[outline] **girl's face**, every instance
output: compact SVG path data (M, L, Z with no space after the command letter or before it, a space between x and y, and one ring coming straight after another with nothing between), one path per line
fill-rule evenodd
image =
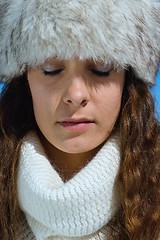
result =
M114 70L112 65L105 65L102 61L84 60L80 60L77 58L73 58L70 60L62 60L52 59L45 61L42 65L35 69L28 69L28 79L33 102L33 107L36 121L42 134L51 145L64 152L69 153L83 153L94 149L101 144L108 138L118 116L120 110L122 94L124 82L124 72L118 72Z

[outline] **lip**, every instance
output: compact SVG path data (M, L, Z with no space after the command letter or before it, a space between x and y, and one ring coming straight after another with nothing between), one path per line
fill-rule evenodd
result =
M90 119L84 118L68 118L64 119L60 121L57 122L60 126L67 130L72 131L84 131L88 129L89 127L95 123L95 121Z

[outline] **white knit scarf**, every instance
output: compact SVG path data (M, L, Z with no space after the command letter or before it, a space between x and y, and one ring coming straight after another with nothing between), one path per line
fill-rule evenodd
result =
M118 144L118 138L114 136L108 140L94 158L78 173L70 180L65 183L50 163L45 154L42 146L36 134L31 132L25 139L22 146L20 160L18 179L18 189L19 203L26 216L28 223L32 230L37 240L47 240L54 236L71 237L80 237L94 233L106 225L114 214L117 208L117 200L115 197L115 187L114 189L115 180L119 167L120 158Z

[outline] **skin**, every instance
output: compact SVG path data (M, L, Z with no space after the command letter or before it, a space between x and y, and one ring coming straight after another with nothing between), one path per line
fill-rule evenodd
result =
M74 173L78 172L96 153L110 135L120 110L125 75L124 71L119 71L114 70L112 65L105 65L102 61L84 60L82 61L77 58L73 58L69 60L65 60L49 59L36 69L29 69L27 74L33 102L33 107L36 121L40 130L40 138L48 156L52 163L59 172L64 180L67 180L72 177Z

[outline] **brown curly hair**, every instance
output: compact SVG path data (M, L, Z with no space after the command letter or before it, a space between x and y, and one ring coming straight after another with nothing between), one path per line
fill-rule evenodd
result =
M120 144L121 164L116 184L121 204L115 218L111 220L107 227L109 228L110 235L109 239L122 240L132 239L133 240L158 240L160 237L160 126L154 115L154 105L147 84L135 76L131 68L126 71L126 76L121 109L116 125L116 129L120 132ZM15 240L16 233L21 214L18 203L17 194L17 175L20 149L23 137L31 130L38 130L34 116L32 105L32 101L26 76L24 75L18 79L14 79L7 85L2 94L0 102L0 196L0 239L7 240Z

